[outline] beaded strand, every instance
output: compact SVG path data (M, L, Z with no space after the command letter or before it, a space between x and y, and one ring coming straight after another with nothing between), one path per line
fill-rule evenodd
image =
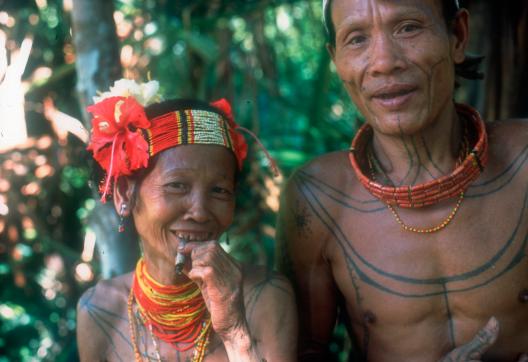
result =
M155 349L156 357L161 361L157 338L169 343L173 348L181 352L186 351L194 347L192 362L202 362L206 352L212 330L212 325L200 290L195 283L190 282L180 286L165 286L156 282L146 271L142 257L138 262L133 278L132 287L128 298L127 305L131 338L136 362L142 361L141 354L137 344L138 336L133 310L134 299L137 303L139 319L149 330ZM184 343L184 346L180 346L176 343Z
M436 226L427 228L420 228L412 226L405 224L396 211L392 205L387 204L387 206L394 216L399 225L406 231L417 233L432 233L437 232L445 228L452 221L458 210L464 197L463 191L460 195L456 205L449 215L443 222Z
M350 163L359 180L372 195L389 205L393 205L405 208L418 208L433 205L463 193L467 188L480 174L487 163L488 157L487 151L488 143L485 125L478 112L468 106L456 104L457 111L471 119L478 135L477 142L458 167L452 173L419 185L411 186L384 186L367 177L362 171L357 160L357 154L364 150L368 136L372 131L371 127L366 124L362 126L353 139L349 154Z

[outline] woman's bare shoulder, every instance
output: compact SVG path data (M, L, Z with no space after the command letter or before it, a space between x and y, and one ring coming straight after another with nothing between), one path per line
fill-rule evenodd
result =
M128 273L111 279L101 280L94 286L85 291L79 300L78 306L80 309L85 308L89 309L95 306L109 310L115 311L116 308L122 309L119 302L126 302L130 289L132 278L132 273Z
M270 360L293 360L296 351L297 341L297 314L294 293L290 283L286 278L277 272L258 266L252 266L245 269L244 300L246 317L254 340L263 345L265 349L276 352L270 355Z
M79 354L82 361L100 361L105 360L109 351L116 348L116 342L114 336L123 334L122 330L122 326L128 324L127 311L127 295L131 285L132 273L107 280L101 280L94 286L86 290L79 300L77 307L77 335Z
M288 279L278 272L274 271L262 266L251 265L244 268L244 298L247 312L257 309L278 308L286 307L294 301L294 292Z

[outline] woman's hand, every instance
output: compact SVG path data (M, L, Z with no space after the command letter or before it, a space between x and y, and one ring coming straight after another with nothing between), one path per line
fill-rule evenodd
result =
M210 314L213 329L222 341L230 362L288 361L295 361L297 324L293 292L289 283L275 276L268 274L255 277L258 273L254 274L248 287L249 296L247 301L251 314L247 316L244 302L243 283L248 282L244 277L241 265L223 250L216 241L190 242L178 250L188 256L184 273L199 286Z
M200 288L211 317L212 327L222 340L228 339L233 335L237 334L240 329L247 328L244 308L242 286L243 277L241 265L224 251L216 241L206 242L188 242L180 252L191 256L191 267L189 271L185 271L188 277L196 283Z

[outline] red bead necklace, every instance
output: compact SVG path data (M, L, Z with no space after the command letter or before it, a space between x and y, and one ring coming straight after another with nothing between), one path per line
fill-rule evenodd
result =
M193 281L180 286L168 286L159 284L147 273L144 261L140 259L137 264L132 286L132 292L138 306L139 311L147 326L152 327L152 333L160 339L170 344L179 351L186 351L196 346L205 349L211 326L210 318L200 290ZM183 347L177 344L184 344Z
M435 204L442 201L458 196L465 191L470 184L480 175L488 160L488 143L485 125L477 111L466 105L456 104L457 113L465 116L471 120L477 133L477 141L472 149L461 163L452 173L419 185L394 187L380 184L366 176L361 169L356 156L366 154L365 150L369 136L372 132L372 128L367 124L363 125L357 133L352 142L349 154L349 159L353 169L362 185L374 196L389 205L394 205L405 208L417 208Z

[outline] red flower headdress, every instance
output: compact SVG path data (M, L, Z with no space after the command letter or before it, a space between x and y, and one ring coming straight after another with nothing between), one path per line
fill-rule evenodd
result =
M100 102L88 107L87 111L92 113L92 135L88 150L92 151L95 159L106 172L106 179L104 183L102 199L104 203L109 192L111 181L115 181L120 175L131 175L136 169L147 167L149 158L148 149L148 144L142 134L141 129L149 128L151 124L147 118L143 107L132 97L117 96L104 99Z
M111 185L121 176L129 176L136 170L147 167L150 157L168 148L184 144L216 144L224 146L233 151L237 160L238 167L242 168L243 162L247 155L247 143L238 130L247 132L254 137L266 154L275 173L278 174L278 169L268 153L252 132L240 126L234 121L230 104L224 98L210 104L220 112L188 109L170 112L150 120L146 116L144 108L152 99L157 100L157 82L151 82L141 85L129 80L119 80L110 91L95 99L97 103L86 108L92 115L92 134L88 149L93 152L94 158L106 172L106 177L100 185L101 201L105 203L107 194L111 194Z

